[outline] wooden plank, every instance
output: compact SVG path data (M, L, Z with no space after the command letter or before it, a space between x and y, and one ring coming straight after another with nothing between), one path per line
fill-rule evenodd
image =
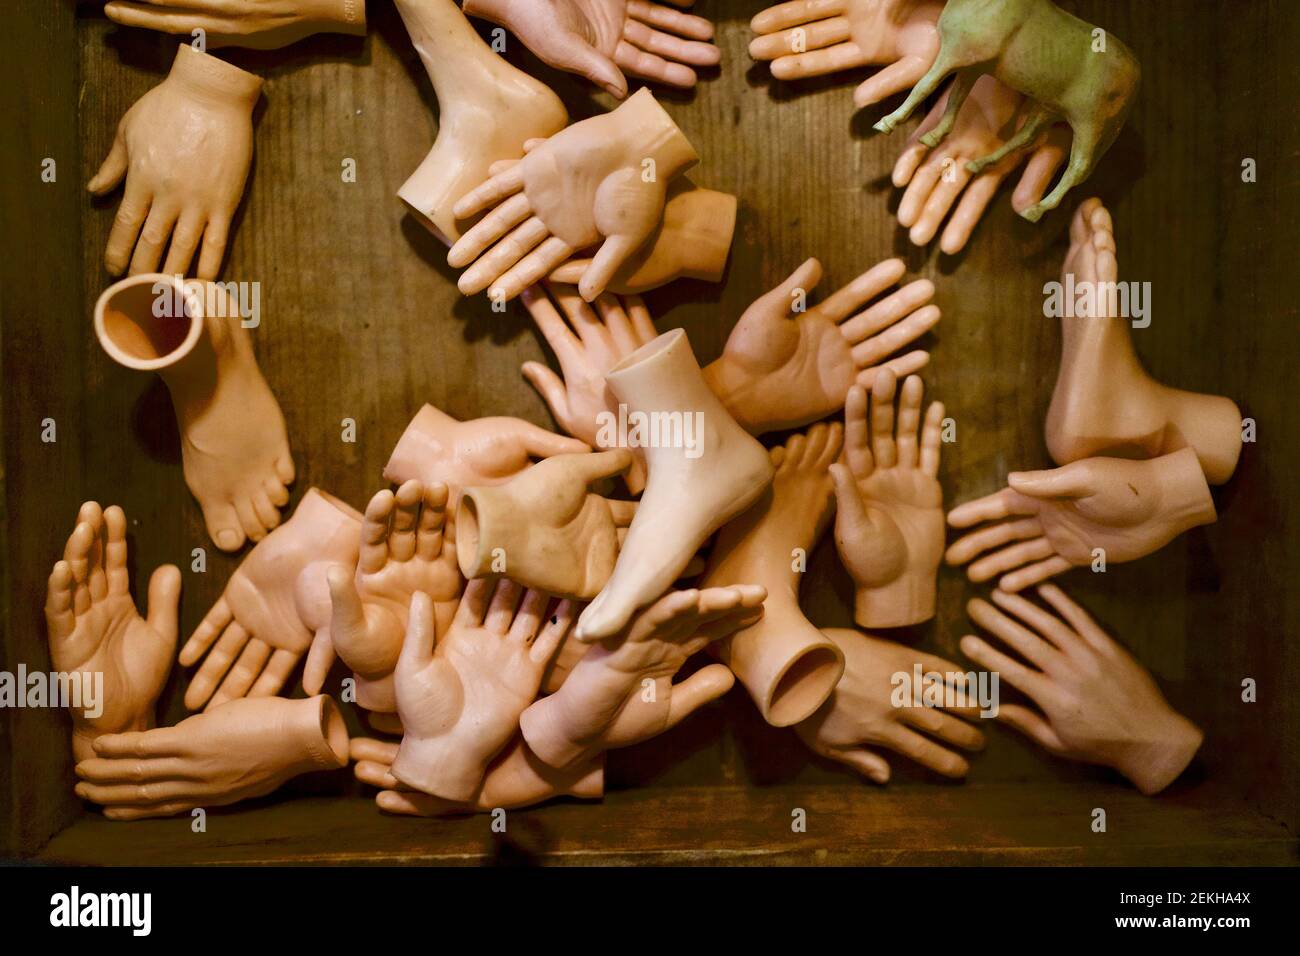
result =
M528 862L561 865L731 865L1226 864L1294 864L1297 843L1285 828L1206 788L1150 800L1119 786L1039 785L947 787L789 786L765 788L719 786L655 788L621 792L596 805L569 802L506 814L506 834L493 834L487 815L438 821L384 816L363 799L300 799L232 813L209 812L206 833L192 833L188 817L123 825L88 817L57 837L39 857L48 862L106 864L491 864ZM1092 812L1097 806L1107 809L1107 833L1091 831ZM794 833L791 826L795 809L805 810L806 833Z

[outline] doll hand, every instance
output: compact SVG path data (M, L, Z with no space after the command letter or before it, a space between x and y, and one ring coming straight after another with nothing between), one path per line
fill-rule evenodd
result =
M157 272L163 249L171 239L163 273L186 274L198 246L203 243L196 276L201 279L215 279L223 257L230 224L243 191L252 156L252 114L263 80L219 59L182 44L167 78L139 99L121 119L111 151L86 188L96 196L104 195L126 178L125 191L107 243L104 262L110 274L119 275L130 266L130 274Z
M717 282L722 278L734 233L737 205L736 196L695 186L682 176L670 186L662 220L647 241L617 269L607 285L607 290L622 295L644 293L681 277ZM573 258L557 267L549 275L550 281L576 285L590 266L591 258Z
M947 522L955 528L967 528L985 520L998 523L963 536L949 547L945 557L950 565L962 564L995 547L1000 550L971 564L967 577L978 583L1002 574L997 587L1013 593L1076 566L1086 565L1100 557L1114 562L1131 561L1156 551L1185 530L1216 520L1214 504L1194 451L1188 447L1161 458L1139 461L1100 457L1084 459L1053 470L1008 474L1009 488L953 508Z
M550 599L545 593L524 590L509 579L498 582L469 581L452 623L434 655L435 636L432 602L422 592L413 596L407 633L395 673L396 700L405 736L393 763L393 775L412 788L450 800L468 802L478 790L490 761L504 748L517 729L520 714L535 698L547 665L573 621L572 603L561 601L543 623Z
M488 288L494 298L509 301L575 253L604 240L578 285L582 297L589 302L602 292L619 267L649 239L663 214L668 183L699 160L692 146L649 92L643 88L612 112L574 124L529 149L523 159L498 164L499 171L456 203L455 216L464 219L490 206L496 206L457 241L448 254L448 263L457 268L471 265L457 283L462 293L470 295Z
M627 82L619 68L632 75L682 88L694 87L697 76L690 66L713 66L720 61L720 50L710 42L715 30L708 20L644 0L466 0L463 12L507 27L540 59L555 68L585 77L620 100L627 95Z
M899 396L897 441L894 437L894 402L897 382L891 370L884 369L873 384L871 427L867 423L867 394L857 385L849 392L845 416L845 456L848 464L830 465L838 505L835 526L836 549L856 585L855 622L864 627L899 627L920 623L934 615L937 570L943 553L944 531L941 488L937 477L941 443L942 403L931 403L921 424L922 381L915 374L907 379Z
M198 29L205 31L208 46L213 48L230 45L259 49L273 49L285 46L312 34L329 32L364 35L366 26L364 0L115 0L105 5L105 15L118 24L175 34L191 34Z
M988 74L980 78L957 113L951 132L933 150L921 139L941 124L950 90L945 92L927 118L913 133L893 169L892 179L895 187L907 187L898 208L898 219L915 245L923 246L931 242L954 204L961 198L940 239L941 252L952 255L963 249L1003 180L1028 159L1028 164L1012 196L1012 206L1018 212L1040 201L1068 153L1070 135L1068 127L1054 126L1022 150L1015 151L975 174L966 165L1001 149L1025 123L1026 99Z
M549 594L587 601L598 595L612 573L619 552L618 529L628 527L635 515L636 503L610 500L588 490L592 483L627 470L633 459L627 448L601 452L556 456L533 466L501 486L465 489L457 514L459 570L469 579L509 577L520 584Z
M887 783L891 771L888 763L865 745L881 746L903 755L944 776L962 779L970 768L968 762L949 747L978 751L984 746L983 733L953 714L973 720L980 713L972 697L957 689L954 696L960 706L941 708L916 702L916 695L902 695L902 707L896 703L898 674L905 674L910 681L918 666L927 674L940 674L945 681L962 671L954 663L895 643L848 629L823 629L823 633L843 650L846 668L833 693L817 712L794 727L801 740L818 755L844 764L876 783Z
M968 635L961 640L962 652L1024 693L1043 711L1015 704L1001 705L997 716L1051 753L1065 758L1110 766L1124 774L1146 795L1157 793L1173 781L1188 764L1204 739L1201 731L1170 707L1149 673L1129 653L1103 631L1083 609L1052 584L1039 586L1038 594L1059 613L1058 617L1020 596L993 590L993 604L976 598L967 604L971 619L1012 648L1029 666L995 649L979 637Z
M329 620L325 573L330 564L356 565L361 525L360 515L339 500L311 488L290 519L257 544L232 575L222 595L181 650L178 661L187 667L207 655L186 691L185 703L188 708L214 707L232 698L267 696L277 694L312 641L313 629ZM303 607L302 591L311 589L324 607Z
M279 698L239 699L190 717L175 726L100 737L94 744L94 757L80 761L74 770L81 781L75 787L78 797L106 806L105 816L116 821L168 816L200 807L220 806L268 794L291 778L306 772L346 767L349 742L344 721L332 699L322 696L295 700Z
M929 280L916 280L853 315L853 313L900 281L905 267L899 258L881 262L814 307L801 311L808 292L819 282L823 271L817 259L808 259L783 284L755 301L742 316L729 336L722 356L704 369L707 382L742 427L754 434L799 427L841 409L851 385L870 386L882 364L902 376L918 370L928 362L929 352L915 350L888 361L887 357L921 336L939 322L940 310L930 302L935 288Z
M600 756L571 770L558 770L540 762L517 734L504 751L490 764L480 788L471 800L464 802L453 801L412 790L391 774L391 765L398 750L397 744L366 738L351 741L351 755L356 764L353 772L359 782L381 788L374 801L382 811L403 815L435 817L529 806L559 796L598 798L604 793L604 756Z
M520 718L520 727L531 750L553 767L572 767L605 750L629 746L668 730L705 704L727 693L735 679L725 665L711 664L675 686L671 680L687 659L713 642L753 623L761 616L766 590L754 584L671 592L637 614L621 632L594 646L576 663L557 692L531 705Z
M605 293L591 306L569 289L549 287L550 297L536 285L524 292L522 299L560 364L562 379L544 364L530 361L522 365L523 374L546 401L556 421L567 433L595 448L601 414L617 414L617 401L605 385L605 374L624 358L659 335L644 304L638 297L616 298ZM643 455L636 455L626 478L629 489L636 493L644 487L645 467ZM568 321L559 314L552 300L559 305Z
M177 608L181 586L180 571L173 565L160 566L149 579L147 620L139 615L129 591L125 515L116 505L102 511L96 502L86 502L79 511L76 527L66 543L63 559L55 564L48 582L45 612L52 665L59 672L80 675L83 691L99 692L93 701L81 696L82 706L70 709L73 723L73 758L83 759L91 754L91 742L101 735L153 727L154 707L169 674L177 636ZM102 685L94 689L92 679L102 673Z
M752 19L751 28L758 36L749 44L750 55L757 60L772 60L772 76L782 80L812 77L866 65L884 66L855 90L854 103L859 108L874 104L893 94L909 89L928 72L940 49L937 21L943 9L943 0L794 0L767 8Z
M448 494L445 484L410 481L403 483L396 493L385 489L372 497L362 521L360 554L355 570L345 565L334 565L327 573L331 604L331 623L317 632L304 672L303 687L310 695L320 692L336 652L361 682L375 682L392 674L402 645L411 597L418 589L432 598L442 631L449 625L463 583L456 562L454 535L446 513Z

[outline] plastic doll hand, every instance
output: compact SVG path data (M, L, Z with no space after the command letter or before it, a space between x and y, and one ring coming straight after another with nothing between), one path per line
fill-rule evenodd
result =
M705 704L724 695L734 683L734 676L724 664L708 665L676 685L671 680L688 658L712 643L754 623L761 616L766 590L757 584L671 592L637 614L621 632L596 645L577 662L558 691L527 708L519 725L531 750L553 767L569 767L589 760L601 751L635 744L670 729Z
M118 24L175 34L190 34L199 29L205 31L207 45L213 48L230 45L259 49L280 48L317 33L341 33L364 35L366 26L364 0L133 0L115 0L105 5L105 15Z
M898 674L905 674L910 681L918 665L925 674L940 674L945 681L962 670L950 661L849 629L823 629L823 633L844 651L845 671L831 696L814 715L794 726L799 737L814 753L846 765L876 783L887 783L891 772L890 765L867 745L886 748L907 757L944 776L961 779L969 770L968 761L951 748L978 751L984 746L984 735L958 716L973 720L979 713L978 706L960 706L967 698L958 690L954 693L959 706L942 708L915 703L915 697L906 696L901 707L895 703Z
M76 760L91 755L91 742L101 735L153 727L155 704L169 674L177 637L177 608L181 587L180 571L172 564L156 568L149 582L147 619L139 615L129 591L125 513L118 506L102 510L96 502L87 502L79 510L76 527L65 545L64 558L55 564L48 582L45 612L52 665L58 672L81 675L81 705L70 709L73 725L72 749ZM102 675L102 686L95 687L98 675Z
M577 251L601 243L578 286L584 300L594 301L625 261L651 237L663 214L669 182L699 160L695 150L648 90L641 89L613 112L575 123L554 136L531 145L523 159L496 164L493 176L460 199L453 210L458 218L467 218L491 206L495 207L454 243L447 260L454 268L468 267L457 284L467 296L486 289L496 300L511 300Z
M252 114L263 80L204 52L182 44L167 78L143 96L122 116L111 151L86 188L96 196L104 195L126 179L125 191L107 243L104 261L109 274L156 272L165 246L169 248L162 271L168 275L188 274L191 261L202 242L197 271L198 279L215 279L224 255L230 224L243 192L252 156Z
M179 662L188 667L207 655L186 691L185 705L193 710L216 706L232 698L267 696L278 693L312 641L314 628L325 625L329 618L328 594L325 583L326 570L333 564L356 566L362 517L339 500L311 488L290 519L257 544L232 575L222 595L181 650ZM303 607L302 594L309 591L319 595L318 607Z
M331 698L320 696L307 699L253 698L233 700L171 727L102 736L94 742L94 756L76 764L78 797L103 805L108 819L127 820L175 815L199 807L221 806L269 794L293 777L312 771L340 769L347 765L348 737L342 716Z
M1118 562L1134 560L1158 550L1182 532L1217 519L1214 504L1194 451L1189 448L1156 459L1140 461L1090 457L1053 470L1008 474L1009 488L953 508L947 522L955 528L967 528L986 520L998 523L965 535L950 546L945 556L949 564L959 565L995 548L994 553L973 562L967 572L971 581L982 582L1002 574L997 587L1013 593L1076 566L1087 565L1099 559Z
M772 76L782 80L812 77L870 64L884 67L855 89L854 102L859 109L911 88L933 65L940 45L937 23L943 8L943 0L794 0L765 9L751 20L751 28L758 36L749 44L750 55L757 60L772 60Z
M921 422L922 382L916 375L908 377L898 398L897 440L894 435L896 378L885 368L873 384L871 424L867 426L867 391L855 386L848 395L845 417L845 456L847 464L830 465L838 505L835 526L836 549L856 585L855 622L864 627L901 627L919 623L934 616L937 572L944 546L942 491L937 476L940 457L943 404L932 402Z
M403 641L411 596L418 590L431 596L442 631L450 624L463 583L457 566L452 524L447 523L447 486L436 483L427 486L417 480L409 480L395 492L383 490L372 497L362 521L360 554L355 570L346 565L334 565L327 573L331 605L331 623L317 631L303 676L303 688L310 694L320 692L336 652L361 682L379 681L393 673Z
M547 766L535 756L517 734L506 748L489 766L481 786L473 798L464 802L452 801L413 790L392 775L391 766L399 748L398 744L367 738L353 739L350 746L356 780L381 789L374 801L382 811L403 815L436 817L530 806L558 796L600 798L604 791L604 754L573 769L560 770Z
M459 570L468 578L498 578L507 574L517 583L549 594L588 601L597 595L611 576L619 551L619 529L627 529L635 515L636 503L611 500L589 491L589 485L627 470L633 460L630 450L616 449L604 452L556 456L536 464L501 486L465 489L457 513Z
M670 186L662 220L648 240L617 269L607 285L607 290L622 295L645 293L678 278L693 278L716 283L722 278L734 233L737 201L734 195L696 187L683 176ZM558 267L549 274L550 281L577 285L591 264L591 258L573 258Z
M929 353L918 349L889 360L890 355L920 337L938 322L942 313L931 302L935 288L929 280L916 280L863 309L870 300L883 294L900 280L906 267L899 258L882 261L816 306L803 310L807 294L818 284L823 270L816 258L805 261L784 283L761 297L746 310L730 334L722 356L703 370L712 390L742 426L753 434L799 427L839 410L854 383L869 387L882 364L901 377L927 365Z
M966 165L1003 147L1024 124L1026 101L1024 97L987 74L980 78L958 111L950 134L933 149L921 140L940 124L949 98L947 90L909 140L893 168L892 179L895 188L907 187L898 208L898 223L909 230L909 239L919 247L930 243L956 203L956 209L943 231L939 248L946 254L953 255L963 249L1003 180L1028 159L1028 163L1013 194L1012 207L1018 212L1040 201L1068 153L1070 135L1068 127L1056 126L1038 136L1037 144L1016 151L975 174Z
M396 778L420 791L453 801L469 801L478 790L490 761L506 746L518 727L519 715L536 698L544 670L573 621L573 605L563 601L546 617L550 596L504 580L499 582L469 581L452 623L434 655L435 634L432 603L427 595L417 593L412 600L407 634L395 672L397 704L405 734L392 768Z
M616 298L605 293L590 306L568 288L548 286L550 296L536 285L524 292L522 299L560 364L562 378L542 363L531 361L522 366L523 374L545 400L557 422L568 434L595 448L601 414L617 415L617 401L605 384L605 374L624 358L659 335L643 302L637 297ZM645 486L645 465L643 455L636 455L626 477L629 489L636 493Z
M620 100L626 96L628 87L623 72L676 87L692 88L698 80L692 66L711 66L720 62L720 50L710 42L715 32L711 21L644 0L465 0L464 13L507 27L540 59L555 68L585 77Z
M964 654L1026 694L1042 711L1016 704L1001 704L997 716L1055 756L1113 767L1130 779L1145 795L1157 793L1176 779L1200 747L1202 731L1171 708L1149 673L1056 585L1040 585L1037 594L1057 611L1056 616L1022 597L999 590L992 591L993 604L977 598L967 604L971 619L1015 651L1028 665L996 649L980 638L969 634L960 641Z

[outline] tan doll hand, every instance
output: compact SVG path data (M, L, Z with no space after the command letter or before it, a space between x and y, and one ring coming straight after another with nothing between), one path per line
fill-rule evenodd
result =
M1171 708L1149 673L1125 649L1105 633L1086 612L1055 585L1040 585L1038 595L1056 610L1057 616L1020 596L993 590L993 604L976 598L967 605L971 620L996 636L1029 665L996 649L980 638L969 634L961 640L961 648L970 658L1028 696L1042 711L1016 704L1001 704L997 716L1051 753L1064 758L1106 765L1119 770L1147 796L1158 792L1175 780L1196 753L1204 736L1198 728Z
M156 568L148 584L148 618L140 617L130 594L127 561L126 518L118 505L102 510L96 502L86 502L79 511L75 528L65 545L64 556L54 566L48 582L45 610L51 661L56 672L80 675L82 694L79 706L70 708L73 726L72 749L75 760L91 755L91 743L101 735L153 727L154 707L169 674L177 637L177 609L181 587L180 571L172 564Z
M867 392L857 385L849 392L845 415L845 463L829 467L835 483L837 503L835 537L838 553L856 585L855 620L862 627L875 628L910 626L929 619L935 612L936 578L944 547L942 492L937 476L940 457L943 404L932 402L921 422L922 383L918 375L908 377L898 397L897 439L894 434L896 378L888 368L876 377L871 396L871 426L867 426Z
M167 78L139 99L121 119L110 153L86 188L101 197L126 179L126 186L105 251L104 265L111 275L144 273L158 271L164 247L170 242L163 273L186 274L201 241L202 247L196 275L201 279L216 278L224 253L230 225L244 188L252 156L252 114L263 80L219 59L182 44Z
M970 769L967 760L949 748L977 751L984 747L984 734L961 718L978 718L978 706L942 708L922 705L896 706L896 697L912 703L914 696L897 694L899 674L911 680L918 664L925 674L941 674L945 680L961 671L955 663L850 629L823 629L823 633L844 651L845 671L831 696L816 713L794 727L801 740L818 755L844 764L876 783L887 783L891 772L889 764L867 745L886 748L907 757L944 776L962 779Z
M553 595L584 601L596 597L611 575L619 552L618 529L628 527L635 515L636 503L610 500L588 490L591 484L627 470L633 459L627 448L601 452L555 456L532 466L503 485L465 489L457 511L457 554L461 573L471 579L509 577L521 585Z
M139 27L172 34L191 34L196 30L204 30L207 45L213 48L230 45L258 49L280 48L317 33L338 33L365 35L365 0L113 0L104 7L109 19L124 26Z
M601 243L578 286L584 300L594 301L623 263L648 240L662 217L669 183L698 160L698 154L649 91L643 88L612 112L576 123L546 140L531 145L523 159L498 164L492 177L459 200L453 211L463 219L495 206L451 247L447 263L456 268L468 267L457 284L467 296L486 289L498 301L514 298L576 252Z
M269 794L291 778L307 772L345 768L348 760L348 734L341 714L329 696L290 700L276 697L236 699L170 727L102 736L94 742L94 756L76 764L77 796L105 806L105 816L116 821L168 816L199 808L221 806Z
M443 483L449 490L449 507L455 508L464 487L497 484L507 480L531 465L533 458L545 458L553 455L582 453L592 450L585 442L561 436L521 419L509 417L487 417L461 422L430 405L425 405L406 429L383 472L385 478L395 483L418 479L426 484Z
M743 314L729 336L722 356L703 370L708 383L742 427L754 434L799 427L841 409L850 387L856 383L869 388L881 364L902 376L921 369L929 360L928 352L916 350L886 361L891 354L920 337L940 320L940 310L930 302L935 290L930 280L917 280L867 306L872 299L882 295L900 280L906 268L899 258L881 262L812 308L804 308L805 299L823 275L816 258L805 261L784 283L756 300Z
M216 706L229 699L273 695L279 692L312 642L314 629L328 622L329 608L325 574L333 563L355 568L359 547L361 516L346 504L313 488L308 491L289 520L255 545L230 578L223 593L179 653L179 662L187 667L205 658L186 691L185 705L192 710ZM309 605L304 603L305 594L315 597Z
M531 361L522 365L522 373L545 400L555 419L568 434L596 448L601 414L617 416L618 402L605 384L605 374L621 360L659 335L643 302L634 296L620 299L605 293L589 306L572 288L548 286L549 294L537 285L525 291L521 298L559 362L562 378L542 363ZM626 478L629 489L638 494L645 484L645 457L636 450ZM563 318L554 305L558 304L564 314Z
M884 67L854 90L854 103L859 109L908 89L928 71L939 51L938 19L943 9L943 0L793 0L764 9L751 20L751 28L758 36L749 44L750 55L757 60L772 60L772 76L784 80L812 77L866 65Z
M766 590L757 584L736 586L671 592L638 613L621 632L596 645L577 662L557 692L534 703L521 716L520 728L532 752L552 767L567 767L586 762L601 751L636 744L675 726L700 707L728 692L735 679L725 664L708 665L676 685L671 680L688 658L712 643L754 623L761 615Z
M710 282L719 282L724 272L736 221L737 201L734 195L697 187L682 176L670 186L662 220L646 243L618 268L607 285L607 291L623 295L644 293L679 278L692 278ZM573 258L558 267L549 274L550 281L577 285L592 262L591 258Z
M1039 135L1035 141L975 173L967 165L1002 148L1025 123L1026 98L986 74L979 79L957 113L951 132L933 150L925 140L941 122L949 99L947 90L909 139L892 172L893 186L906 189L898 206L898 221L915 245L924 246L931 242L956 202L956 209L943 231L939 248L946 254L953 255L963 249L1003 180L1028 159L1028 164L1012 196L1012 207L1018 212L1040 201L1068 153L1070 137L1069 127L1055 126Z
M968 578L978 583L1001 575L997 587L1013 593L1077 566L1087 565L1100 558L1117 562L1134 560L1156 551L1184 531L1217 519L1214 504L1194 450L1187 448L1159 458L1139 462L1113 458L1087 458L1053 470L1008 474L1008 489L955 507L948 515L948 523L954 528L967 528L984 521L998 522L956 540L944 556L950 565L962 565L988 550L999 549L969 565Z
M467 802L477 792L490 761L504 748L516 731L520 714L536 697L544 671L573 620L573 605L562 600L548 616L549 595L524 589L509 580L496 581L469 581L452 623L434 653L435 636L432 601L420 591L413 597L405 642L395 672L397 707L405 733L393 766L394 776L410 787L449 800Z
M361 685L388 677L395 667L405 633L411 596L418 590L432 597L441 632L450 624L463 583L456 563L453 527L447 520L448 488L439 482L427 486L415 479L402 484L396 493L386 489L373 496L362 520L360 554L355 570L345 565L334 565L327 573L331 607L331 622L317 631L304 668L303 687L310 694L319 693L337 652ZM367 707L371 702L358 686L358 703Z
M697 77L691 66L711 66L720 62L720 50L710 42L715 31L710 21L646 0L465 0L464 12L507 27L540 59L555 68L583 76L620 100L627 95L627 82L622 72L681 88L694 87Z

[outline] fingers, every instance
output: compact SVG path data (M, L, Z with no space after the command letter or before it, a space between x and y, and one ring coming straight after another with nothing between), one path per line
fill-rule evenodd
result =
M396 504L396 495L389 489L383 489L375 494L367 505L363 516L358 561L358 569L364 574L375 574L385 566L389 556L388 542L392 517Z
M541 286L532 286L522 292L520 298L557 358L561 363L561 367L576 360L581 352L579 340L556 308L550 297Z
M870 416L871 424L871 444L873 456L876 466L883 469L891 468L898 464L897 449L894 436L894 401L897 382L891 372L877 375L872 391Z
M349 742L350 759L357 762L366 761L390 765L396 757L400 745L396 742L382 741L374 738L354 737Z
M750 20L750 27L753 32L760 35L767 35L812 21L838 15L846 11L845 0L791 0L764 9Z
M532 216L498 242L463 272L458 281L458 289L465 295L473 295L491 286L496 293L494 284L531 251L549 237L549 230L538 216Z
M978 751L984 748L985 742L984 734L970 723L932 707L912 707L900 709L900 719L913 728L929 734L948 744L970 751Z
M233 615L223 595L213 606L188 641L182 648L178 660L181 665L189 666L197 662L232 621Z
M702 18L679 13L658 7L662 13L657 19L675 18L667 29L654 29L663 23L652 24L633 17L632 9L657 9L642 0L628 0L629 19L624 24L623 39L639 49L673 63L694 66L712 66L720 63L721 53L718 47L707 41L713 34L712 24Z
M558 602L538 634L530 650L530 659L535 663L544 664L549 663L570 631L579 609L579 603L566 599Z
M899 377L916 372L928 362L929 356L925 351L914 352L894 360L883 362L886 357L926 334L937 325L943 315L937 305L930 304L922 307L878 334L869 337L852 346L851 355L857 368L872 371L868 384L875 386L875 367L882 363ZM860 384L868 385L865 375L861 374L857 378Z
M529 361L520 366L522 373L526 379L545 401L556 422L567 429L571 420L566 387L563 381L553 370L539 362Z
M1087 612L1070 598L1057 585L1043 584L1038 589L1039 594L1074 630L1077 634L1099 651L1111 650L1113 644L1112 640Z
M977 625L995 635L1027 661L1046 673L1050 673L1059 668L1063 660L1059 651L1037 634L1031 631L983 599L975 598L966 603L968 616Z
M70 567L66 561L60 560L54 566L48 580L45 614L51 641L65 638L71 635L75 629L75 615L73 611L73 598L75 586Z
M122 758L127 757L144 758L182 756L188 752L185 743L186 732L178 727L167 727L141 731L102 735L94 740L92 746L96 755L101 758Z
M1004 548L990 555L973 562L968 569L968 576L970 580L977 583L989 580L1015 568L1050 558L1055 553L1051 542L1044 536Z
M955 211L945 227L940 242L940 249L944 254L954 255L963 249L1003 180L1003 176L987 171L977 177L965 191Z
M968 534L959 539L948 548L945 557L950 565L960 565L972 560L975 556L1002 546L1010 542L1041 538L1043 534L1042 526L1036 517L1004 522Z
M387 790L398 790L405 791L404 785L391 774L391 762L384 763L362 760L356 762L354 769L354 776L361 783Z
M107 271L112 275L120 275L126 270L139 233L150 208L151 197L142 186L137 186L134 180L128 179L122 201L117 209L105 250L104 264Z
M416 671L426 666L432 661L435 643L435 628L433 602L427 594L417 590L412 596L409 612L407 629L397 665L399 671L411 672Z
M587 484L624 472L631 466L633 459L632 453L627 449L612 449L582 456L574 461L577 475Z
M960 647L963 653L980 666L992 672L996 672L1013 686L1027 694L1042 706L1041 698L1049 692L1050 683L1044 675L1027 667L1004 653L994 648L982 639L973 635L967 635L960 640Z
M945 415L945 406L940 402L932 402L928 408L922 428L920 462L921 472L930 477L937 477L940 461L942 441L943 423Z
M423 484L418 480L413 479L405 482L400 486L394 497L394 508L392 524L388 539L388 549L390 558L399 562L410 561L416 554L416 532L420 510L423 498Z
M863 82L855 89L853 98L855 108L860 109L873 105L895 94L911 88L925 75L931 64L924 56L908 55L884 67Z
M862 369L857 375L855 381L858 386L868 389L873 387L878 373L886 369L890 371L899 379L918 372L928 364L930 356L928 352L921 350L915 350L899 357L888 361L878 366L874 366Z
M1069 150L1070 133L1057 126L1050 131L1044 145L1034 151L1012 195L1011 201L1013 209L1018 213L1040 201L1067 157Z
M507 633L507 639L518 643L532 644L537 636L542 620L550 601L550 596L542 591L530 589L524 592L517 611Z
M646 233L624 233L609 235L595 253L590 264L579 283L579 293L585 301L592 302L603 292L618 270L628 258L632 256L648 237Z
M472 190L455 203L453 212L457 219L465 219L485 208L520 191L524 186L523 172L518 163L500 174L493 176ZM476 257L471 255L466 258L455 250L465 241L465 236L453 246L448 258L449 264L457 268Z
M435 561L440 557L448 543L446 532L447 526L447 507L450 495L447 485L442 482L432 482L421 486L422 500L416 536L416 556L425 561Z
M524 590L522 586L511 580L502 578L498 581L484 620L484 628L499 635L506 635L515 616L516 610Z
M631 75L683 89L689 89L697 83L697 75L690 67L678 62L671 62L663 57L642 49L625 39L620 39L615 49L614 61L622 70Z
M812 64L807 63L806 54L815 51L822 51L837 44L843 44L850 40L851 33L849 19L837 15L809 22L805 21L782 31L758 36L749 43L750 56L757 60L774 60L773 75L779 79L803 78L822 74L813 71L826 65L825 58ZM845 66L853 64L846 61Z
M313 696L320 693L336 656L328 627L324 627L317 632L307 653L302 680L303 689L309 695Z
M477 627L482 625L491 599L495 589L495 581L489 578L479 578L468 581L454 617L454 622L461 627Z
M87 184L88 191L96 196L101 196L115 188L126 175L129 158L124 136L120 125L109 152L97 172Z
M870 433L867 422L868 399L866 390L861 385L855 385L850 390L846 398L845 408L844 445L846 462L854 478L861 480L869 476L874 469L874 461L869 444Z
M833 293L817 306L817 311L825 317L838 324L874 298L897 283L904 275L906 267L901 259L892 258L878 263Z
M844 764L875 783L883 785L888 782L891 771L889 764L877 754L864 748L838 749L827 748L818 752L824 757Z
M714 24L704 17L678 12L662 5L644 0L628 0L626 9L628 17L652 27L672 33L679 37L701 41L711 40L714 35Z
M210 216L203 234L202 247L196 272L197 277L202 280L214 280L218 274L228 241L233 210L224 210ZM291 476L284 481L292 480Z
M575 439L559 435L522 420L517 420L518 434L528 455L537 458L546 458L561 454L577 454L591 451L590 447L585 443Z
M956 779L966 776L969 770L969 764L967 760L916 732L901 724L893 724L885 734L885 745L944 776Z
M1074 564L1062 556L1054 556L1019 569L1003 576L998 583L999 588L1010 593L1014 593L1037 584L1071 569Z
M920 410L923 392L922 382L919 376L912 376L904 381L898 405L897 444L899 466L907 468L916 468L919 463L919 446Z
M156 272L164 249L180 214L180 206L173 201L156 196L141 230L130 264L130 274Z
M166 275L189 274L189 267L205 232L206 220L202 213L188 209L181 213L173 232L166 260L162 270Z
M146 618L150 628L158 635L166 646L168 658L173 653L178 633L178 607L182 586L181 572L174 564L159 566L152 574L149 582Z
M1094 482L1089 468L1085 461L1077 461L1055 469L1009 473L1007 477L1008 485L1017 492L1037 498L1067 497L1076 498L1088 495L1094 490Z
M702 706L725 695L734 686L735 676L724 664L710 664L678 684L673 685L669 703L669 711L665 729L671 729Z
M184 697L185 705L191 710L199 710L208 702L234 661L239 656L250 639L250 635L238 622L232 621L208 653L199 669L193 677Z
M989 595L995 605L1018 618L1048 640L1059 650L1066 653L1078 652L1081 644L1080 636L1074 632L1062 621L1021 596L996 589Z
M272 648L265 642L256 638L250 638L223 681L209 701L206 709L214 708L230 700L245 697L263 670L272 654Z
M932 300L935 290L934 284L929 279L919 279L908 284L841 325L841 331L847 341L856 345L883 331L928 303Z
M1005 704L1000 706L997 718L1025 735L1052 754L1064 756L1068 753L1068 748L1042 716L1029 708L1013 704Z
M547 276L552 270L571 256L574 251L567 243L555 236L548 236L535 248L525 254L492 283L491 294L507 301L519 296L525 289Z
M651 341L658 336L658 331L654 325L652 317L644 302L639 295L625 295L620 297L623 307L631 322L636 344L638 347Z
M997 492L959 505L950 512L947 519L950 526L957 528L966 528L985 521L999 520L1012 515L1033 515L1038 513L1038 504L1034 499L1028 498L1008 487Z

